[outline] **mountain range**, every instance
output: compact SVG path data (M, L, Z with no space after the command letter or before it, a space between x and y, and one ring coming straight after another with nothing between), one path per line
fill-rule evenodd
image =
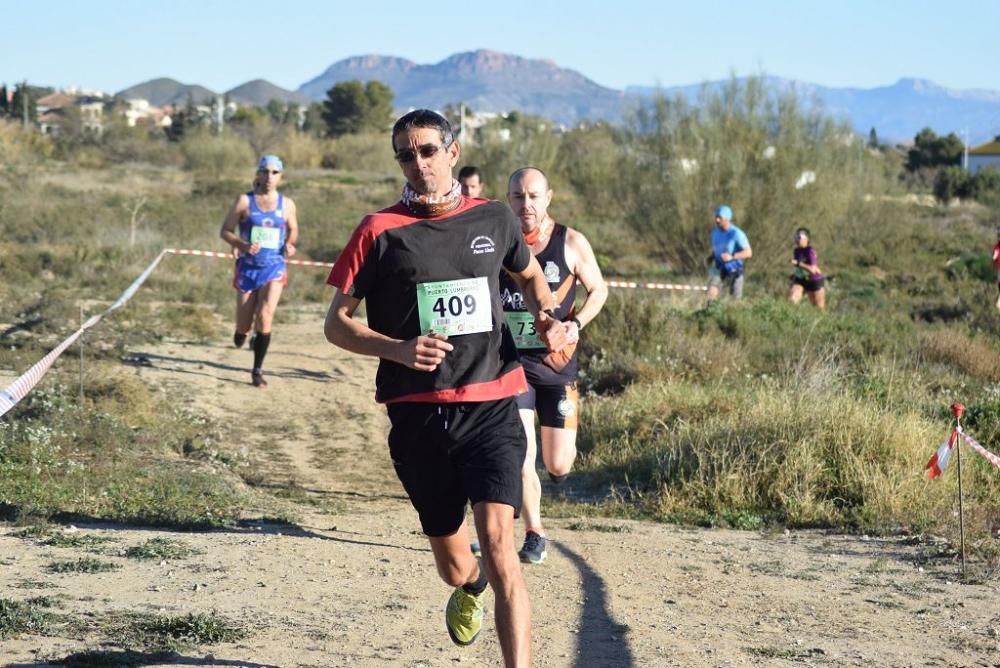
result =
M126 99L141 98L148 100L154 106L176 105L183 106L190 100L196 104L209 104L218 97L226 97L240 104L262 106L275 99L286 103L291 102L308 105L312 100L302 94L282 88L265 80L257 79L245 83L222 93L218 93L198 84L185 84L170 78L158 78L135 85L117 92L116 96Z
M435 64L418 64L402 58L377 55L354 56L336 62L292 92L258 78L223 93L239 103L263 105L272 99L290 102L322 101L333 84L349 80L379 80L395 92L394 107L402 110L418 107L440 108L462 102L475 111L519 111L538 114L567 125L598 118L620 123L640 101L656 94L682 95L695 102L702 88L718 88L728 80L672 87L627 86L624 91L604 87L575 71L548 60L526 58L487 49L455 54ZM1000 90L952 90L922 79L903 78L891 85L873 88L836 88L776 77L765 77L768 88L776 93L793 91L806 102L816 100L832 115L846 120L864 136L874 127L881 140L900 141L910 140L921 129L928 126L940 134L967 131L970 144L980 143L1000 134ZM121 97L144 97L154 105L183 104L190 98L201 104L218 94L202 86L183 84L172 79L155 79L118 92Z

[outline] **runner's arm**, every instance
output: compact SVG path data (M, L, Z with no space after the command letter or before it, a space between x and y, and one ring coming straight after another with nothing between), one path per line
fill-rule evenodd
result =
M245 194L241 194L237 198L230 210L227 214L220 230L220 237L234 249L240 251L247 253L252 253L252 244L240 238L236 232L239 223L245 218L249 211L249 199Z
M391 338L375 331L363 323L354 319L353 316L361 300L349 296L337 289L335 293L325 320L324 331L327 340L337 346L354 353L377 357L399 363L417 370L434 371L453 347L443 336L435 334L416 337L407 341Z
M507 270L514 280L520 285L530 311L536 316L536 328L539 333L539 337L551 352L559 350L569 342L569 336L567 328L559 321L550 315L558 305L552 292L545 278L544 273L536 258L532 256L526 268L519 272Z
M296 251L295 244L297 243L298 233L297 209L294 201L290 198L285 197L285 216L287 228L287 234L285 246L286 257L290 257L294 256Z
M574 264L571 268L587 292L587 296L576 316L581 328L585 326L594 319L603 307L608 297L608 289L591 246L585 236L574 230L569 230L567 238L567 246L575 258Z

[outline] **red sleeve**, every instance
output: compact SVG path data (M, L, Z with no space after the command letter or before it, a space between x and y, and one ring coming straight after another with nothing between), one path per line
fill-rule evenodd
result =
M372 222L373 216L365 217L354 231L348 243L339 255L327 279L327 283L339 289L345 294L361 299L363 296L354 295L355 279L364 266L366 258L373 247L377 236Z

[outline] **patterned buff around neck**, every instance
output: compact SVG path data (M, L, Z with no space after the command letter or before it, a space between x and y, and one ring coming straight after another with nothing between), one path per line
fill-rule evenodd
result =
M448 212L459 206L462 200L461 187L458 181L453 179L451 188L445 195L438 197L417 193L407 181L401 195L401 200L412 213L421 216L437 216Z

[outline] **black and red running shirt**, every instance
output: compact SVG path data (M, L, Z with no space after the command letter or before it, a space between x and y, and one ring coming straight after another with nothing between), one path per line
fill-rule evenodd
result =
M349 296L365 301L369 328L394 339L409 340L421 334L417 304L416 286L421 283L483 277L488 278L493 324L492 331L449 337L454 348L434 372L421 371L381 358L376 377L376 400L382 403L486 401L513 396L528 389L511 334L504 323L499 297L499 276L503 268L519 273L528 267L531 257L530 250L523 240L518 219L506 205L496 201L464 197L458 208L438 217L416 217L401 203L365 217L336 261L327 282Z

